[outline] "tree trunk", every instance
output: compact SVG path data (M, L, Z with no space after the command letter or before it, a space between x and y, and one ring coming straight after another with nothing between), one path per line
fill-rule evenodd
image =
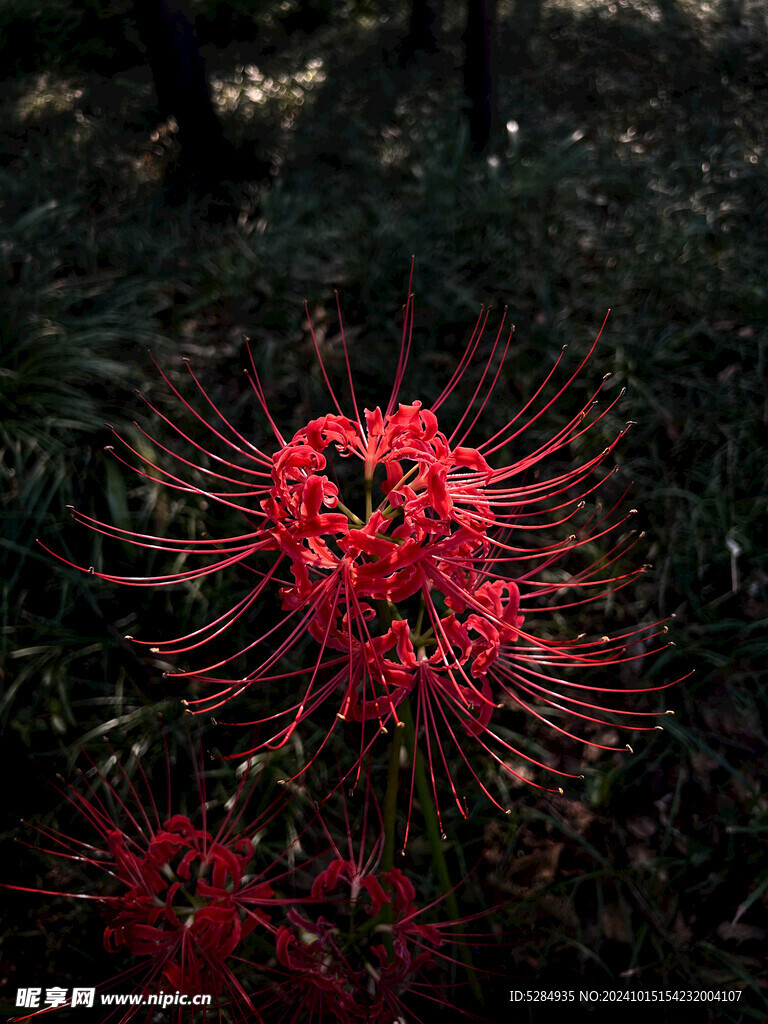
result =
M433 4L425 0L412 0L412 5L408 36L411 46L413 50L419 49L429 52L434 52L436 48L436 40L433 27L438 19L438 14Z
M495 53L495 28L496 0L467 0L467 20L464 38L465 46L464 79L466 95L469 103L468 110L470 137L473 152L480 154L488 150L497 133L497 107Z
M435 33L435 26L439 21L440 16L439 7L439 0L412 0L410 21L408 31L397 46L398 62L401 67L405 67L411 63L419 52L433 54L437 52L437 41Z
M221 127L213 106L189 4L184 0L133 0L138 29L147 51L156 89L159 108L163 117L173 116L177 122L181 152L182 169L189 184L204 187L225 177L229 160L229 147L225 144Z
M542 14L542 0L516 0L515 6L509 21L509 44L505 53L505 59L515 67L531 69L535 66L531 50L531 41L540 33ZM663 6L669 0L660 0L659 6Z

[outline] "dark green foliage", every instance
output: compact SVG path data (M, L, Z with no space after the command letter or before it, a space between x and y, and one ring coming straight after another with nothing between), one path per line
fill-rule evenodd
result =
M586 773L585 784L549 801L526 789L514 791L516 814L501 821L479 802L466 822L452 821L448 857L457 875L489 850L483 892L512 899L497 919L512 948L497 958L499 1014L507 1014L508 988L744 988L740 1004L703 1006L698 1020L765 1020L765 750L768 722L764 677L768 612L766 402L768 179L765 147L767 39L760 4L745 3L738 23L729 4L545 3L522 41L513 3L498 3L500 114L508 124L508 150L490 162L471 161L463 125L460 68L464 5L445 2L436 51L400 69L396 45L408 29L409 4L312 3L312 32L285 21L301 4L196 3L212 90L228 140L267 153L274 168L270 187L241 181L201 200L167 207L163 176L178 154L173 124L156 125L152 89L126 3L19 2L0 10L0 49L8 77L2 105L0 380L3 499L3 658L7 772L33 756L52 775L80 743L92 750L106 731L130 742L150 729L159 704L170 715L183 691L119 640L138 620L153 623L159 635L179 635L243 594L243 577L174 594L117 591L59 566L33 544L36 536L79 564L141 574L162 570L161 561L71 528L63 508L70 502L127 528L192 535L206 516L101 457L112 436L103 423L149 422L131 388L144 389L175 415L146 353L148 345L175 382L187 381L180 356L188 356L211 393L242 430L265 436L242 373L247 333L274 412L287 432L326 403L304 322L306 298L334 375L343 374L333 289L340 289L360 397L377 402L389 388L411 253L415 255L416 343L405 399L431 394L457 363L481 302L508 309L518 329L491 423L525 401L566 343L583 353L609 306L612 314L585 388L608 371L629 390L612 425L638 420L618 454L646 533L637 553L655 569L606 612L619 624L676 612L675 648L619 678L627 687L697 673L666 697L677 715L632 757L583 762L581 748L567 740L557 755ZM35 924L19 902L2 950L11 961L7 993L26 982L27 962L5 951ZM79 913L28 957L64 956ZM21 814L53 806L30 773L31 793L15 792L13 810ZM540 749L548 738L510 713L509 723ZM574 633L603 629L592 613L566 625ZM550 427L575 408L581 392L551 413ZM224 752L238 740L213 731L210 742ZM308 729L287 758L314 748ZM417 836L413 862L428 860ZM682 1019L662 1005L658 1019Z

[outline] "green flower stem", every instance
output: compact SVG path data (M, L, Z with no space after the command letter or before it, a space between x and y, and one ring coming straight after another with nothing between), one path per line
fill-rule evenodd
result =
M358 527L364 526L364 522L353 512L345 505L341 501L337 501L336 508L349 519L351 523Z
M372 493L373 481L372 477L366 476L364 481L365 493L365 522L367 523L371 518L373 509L372 506Z
M387 785L384 798L383 815L384 842L381 865L384 871L390 871L394 865L395 832L396 822L397 796L399 777L401 743L403 732L402 728L394 727L393 732L387 778Z
M422 628L426 605L423 593L420 596L420 602L417 620L414 629L415 635L420 636Z
M399 781L400 754L403 729L396 726L393 731L387 777L387 787L385 793L383 813L384 842L381 865L384 872L391 871L394 865L394 853L398 786ZM386 600L376 601L381 622L385 631L391 627L393 606ZM381 908L381 921L387 925L392 925L394 921L394 906L390 903ZM391 932L384 934L384 944L389 957L393 957L393 938Z
M405 483L418 472L419 468L418 464L407 471L391 489L389 493L397 492L399 487ZM377 511L381 511L383 515L387 516L395 511L394 507L389 503L388 494L382 501L378 507Z
M383 818L384 842L381 865L383 871L388 872L392 870L394 865L394 857L397 799L400 763L400 756L403 727L394 727L393 732L387 778L387 786L384 799ZM379 918L384 925L391 926L394 922L394 907L392 903L387 903L382 907ZM390 958L394 954L392 930L385 930L383 938L385 947Z
M404 727L406 747L411 757L414 768L416 789L425 819L426 829L432 851L433 859L448 911L453 920L459 921L459 909L442 846L442 838L433 801L433 797L421 757L416 744L414 724L409 702L406 697L397 708ZM458 941L457 946L459 955L465 967L470 986L478 1002L482 1004L484 1000L474 967L468 944ZM464 930L462 924L457 924L455 930L459 936L463 936Z

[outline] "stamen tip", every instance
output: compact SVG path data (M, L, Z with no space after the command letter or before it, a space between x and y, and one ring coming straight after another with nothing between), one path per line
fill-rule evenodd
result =
M95 572L95 567L93 566L89 566L88 570L88 574L92 576Z
M670 709L671 710L667 710L663 713L666 715L670 715L674 716L675 715L675 711Z
M124 635L123 639L129 641L131 641L135 638L131 635Z
M655 725L655 730L660 731L664 731L663 727L659 725Z
M160 653L160 648L158 647L151 647L150 649L150 653L156 654Z
M346 721L346 720L345 716L341 713L337 713L337 718L342 721Z
M630 753L634 753L634 751L630 744L626 744L626 748Z

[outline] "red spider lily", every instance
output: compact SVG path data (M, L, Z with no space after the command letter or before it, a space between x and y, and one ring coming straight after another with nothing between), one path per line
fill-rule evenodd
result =
M171 814L170 807L161 815L141 763L136 766L146 792L146 800L116 757L116 768L122 783L113 784L94 764L90 773L96 784L83 774L83 786L59 791L96 833L95 842L84 841L52 828L38 827L37 831L50 845L44 851L108 877L110 895L61 892L9 885L2 887L97 902L107 919L103 940L106 951L130 953L139 963L116 977L111 984L139 976L141 991L146 994L171 989L190 995L206 993L220 999L216 1007L207 1010L204 1019L220 1019L220 1006L226 1002L247 1013L249 1021L262 1019L231 966L241 958L243 942L258 928L270 940L276 932L275 915L288 902L277 895L273 887L291 872L280 870L276 860L267 870L255 871L254 840L267 824L268 814L246 825L241 824L250 799L248 771L243 776L216 831L209 830L205 778L195 762L200 818L199 825L183 814ZM134 1006L115 1012L122 1024L142 1010Z
M274 893L269 884L250 885L247 893L242 893L243 881L254 854L250 839L243 837L221 844L211 833L195 827L187 817L174 814L151 838L146 848L131 849L123 832L109 831L105 839L126 892L112 902L117 915L104 932L105 947L113 952L125 948L137 957L149 957L161 964L162 980L182 992L220 991L224 979L211 969L213 964L223 963L253 928L269 919L261 908Z
M193 407L160 371L174 394L224 448L211 453L153 406L149 406L195 452L205 454L204 465L148 438L181 466L177 472L155 465L124 441L140 474L187 495L201 497L244 513L250 529L229 538L174 542L109 526L72 510L73 517L105 535L183 556L206 556L205 564L159 577L97 576L140 587L184 583L243 563L259 578L252 591L208 625L170 642L135 640L168 657L189 654L222 634L247 613L274 582L280 584L283 616L241 650L207 666L167 674L197 679L215 687L211 693L188 702L194 713L212 712L243 693L305 677L292 703L249 722L275 731L252 749L284 745L299 725L332 701L339 720L402 725L398 707L410 693L416 698L417 725L425 732L429 767L440 761L451 777L441 735L454 745L469 771L481 782L462 745L469 733L504 770L524 779L513 765L520 759L547 768L507 741L491 723L502 703L525 709L560 734L573 735L536 710L545 707L596 723L610 709L571 696L574 690L603 689L561 677L563 670L622 664L638 656L632 652L666 630L661 622L612 638L564 640L546 638L524 628L532 614L570 609L605 597L629 584L645 567L623 572L614 568L637 540L621 531L633 512L588 515L565 539L524 545L522 535L537 536L580 518L587 499L613 471L601 469L630 423L608 444L576 466L539 480L537 473L605 418L624 392L596 412L607 375L565 425L523 457L504 462L505 454L565 392L586 366L603 329L577 367L548 400L545 393L564 353L526 404L507 424L473 448L466 445L501 376L511 339L501 323L467 409L449 433L440 429L437 413L477 358L488 315L481 314L462 359L432 406L398 402L411 346L413 303L408 299L392 392L386 406L360 413L342 329L353 416L345 415L314 343L335 412L313 420L286 441L271 415L255 366L249 379L278 446L270 455L237 432L207 395L191 368L188 372L214 417L212 422ZM356 512L344 502L329 458L360 462L364 498ZM300 671L279 671L280 662L308 633L320 644L313 666ZM607 553L564 578L564 568L593 543L611 536ZM258 664L236 679L218 676L219 669L240 657L257 657ZM276 551L271 569L261 569L254 555ZM642 715L626 727L645 728Z
M411 1005L406 1012L406 997L418 996L439 1005L446 1005L433 978L438 959L449 965L457 964L446 951L449 943L464 942L463 924L478 917L433 923L425 918L438 916L443 897L419 907L414 884L400 868L381 869L382 836L367 850L368 815L371 799L382 824L378 806L367 785L362 825L353 841L346 803L344 807L347 850L342 852L327 832L335 857L313 881L310 900L290 910L276 937L277 960L286 978L271 1001L283 1021L332 1020L346 1024L390 1024L393 1020L415 1019Z
M409 879L397 867L387 872L359 874L355 862L336 860L316 880L312 890L313 897L331 902L337 910L332 919L321 915L314 918L292 908L288 915L289 924L279 927L277 935L277 959L289 973L289 984L293 999L300 992L299 1004L291 1020L303 1019L306 1012L347 1024L362 1020L374 1024L396 1020L403 1008L402 997L419 979L420 974L434 962L435 952L445 941L440 927L420 922L415 890Z

